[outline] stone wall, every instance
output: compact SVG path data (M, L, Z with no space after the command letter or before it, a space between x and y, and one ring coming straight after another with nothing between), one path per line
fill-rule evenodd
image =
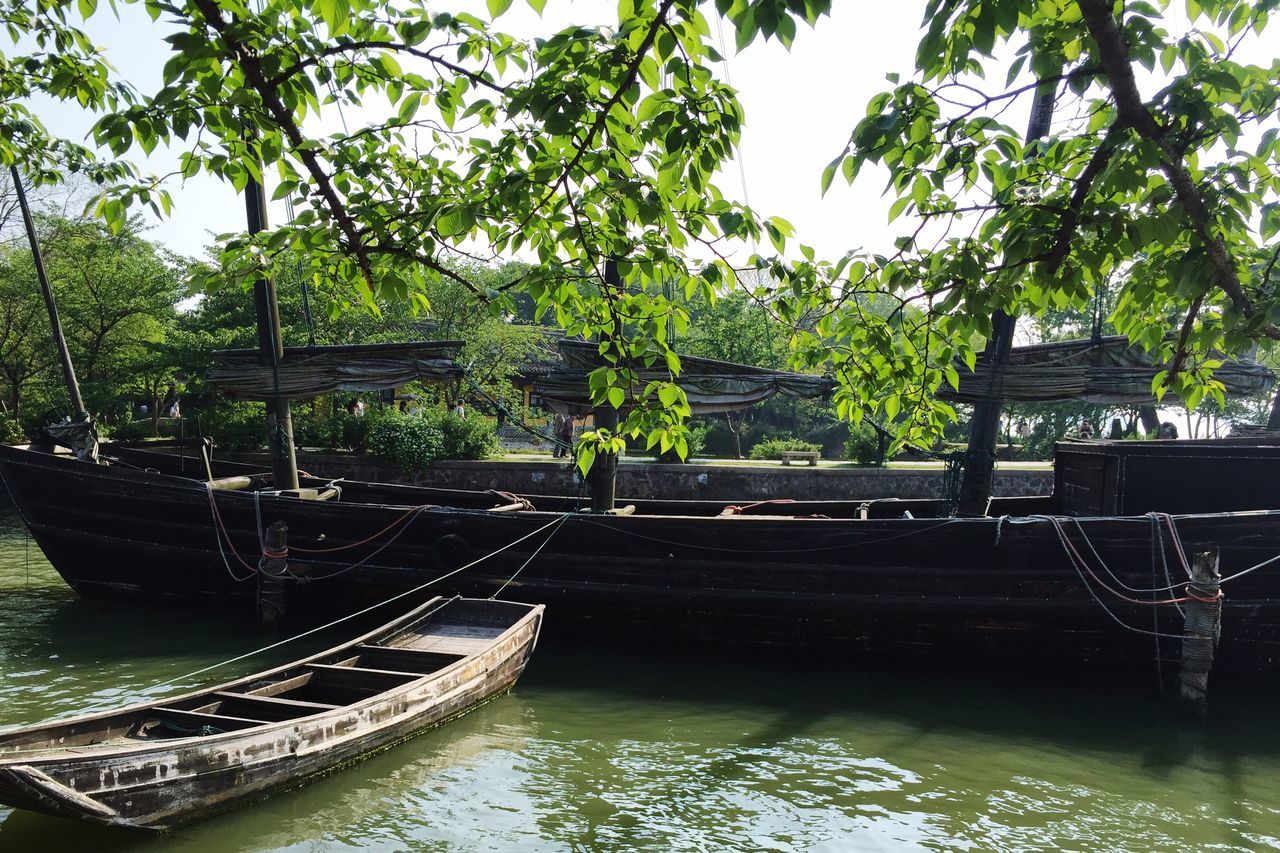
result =
M700 499L733 501L748 498L790 498L798 500L872 499L877 497L936 498L942 494L943 468L838 468L795 466L670 465L624 461L618 466L618 498ZM382 458L342 453L314 453L300 452L299 466L315 475L376 482L390 482L469 490L497 489L526 494L572 494L578 491L574 466L568 462L536 461L442 461L415 475L406 475ZM1054 478L1049 469L997 469L992 490L995 496L1048 495ZM269 467L265 454L219 454L224 459L260 463L266 471Z

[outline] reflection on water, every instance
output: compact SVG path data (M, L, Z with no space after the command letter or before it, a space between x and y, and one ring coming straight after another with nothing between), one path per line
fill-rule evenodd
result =
M595 850L713 850L1016 849L1155 850L1280 848L1280 746L1269 696L1237 693L1215 696L1215 719L1206 727L1176 723L1144 685L1017 684L997 673L901 673L768 661L645 656L643 648L620 651L543 648L516 690L459 720L298 791L159 838L95 829L51 818L0 809L0 850L187 851L502 849ZM158 682L268 642L272 636L233 616L78 601L32 548L11 516L0 511L0 724L24 723L138 699ZM288 659L332 641L332 637L278 653L274 660ZM269 660L243 663L224 677L263 667Z

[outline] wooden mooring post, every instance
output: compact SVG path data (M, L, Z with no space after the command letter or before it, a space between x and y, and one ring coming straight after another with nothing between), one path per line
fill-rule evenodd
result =
M1220 636L1222 603L1220 590L1219 551L1215 549L1196 553L1192 561L1192 579L1187 587L1189 599L1185 605L1181 666L1179 676L1179 699L1186 709L1198 717L1204 717L1207 713L1209 673L1213 662L1213 653Z
M276 626L285 617L285 575L288 566L287 551L287 541L288 525L282 521L275 521L267 527L264 537L264 552L257 576L257 590L256 609L259 622L266 626Z

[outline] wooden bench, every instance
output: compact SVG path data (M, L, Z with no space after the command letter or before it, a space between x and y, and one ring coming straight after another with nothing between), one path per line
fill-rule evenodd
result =
M787 467L793 461L806 460L810 467L816 467L819 459L819 451L807 451L783 450L781 464Z

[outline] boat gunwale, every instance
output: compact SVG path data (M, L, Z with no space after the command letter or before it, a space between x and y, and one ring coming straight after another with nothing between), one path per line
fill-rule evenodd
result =
M166 710L163 706L205 696L234 687L252 683L354 648L381 635L401 630L437 602L446 601L439 610L456 601L493 602L527 607L527 612L487 643L484 648L463 656L439 669L349 704L279 721L263 721L263 725L202 736L198 735L150 741L141 740L136 744L103 746L96 744L69 747L61 746L36 747L6 751L0 743L0 767L81 761L99 761L119 757L131 757L148 751L169 750L177 746L219 744L239 738L252 737L304 723L315 723L328 716L338 716L391 700L398 694L420 687L424 681L444 678L476 657L486 654L543 614L546 605L490 599L436 596L402 616L352 640L268 670L256 672L237 679L150 702L0 731L0 739L76 724L91 723L157 709ZM536 630L532 642L536 645Z
M1150 523L1149 515L1095 515L1079 516L1060 513L939 518L933 517L893 518L817 518L804 516L745 514L723 517L740 520L747 518L777 523L796 522L859 524L876 524L910 522L920 524L959 523L969 525L1015 524L1038 523L1048 517L1082 521L1133 522ZM4 451L13 450L39 458L33 462L36 467L84 466L77 475L106 480L114 479L153 484L157 478L167 481L164 485L175 487L184 492L205 492L204 481L198 478L153 471L87 464L68 454L45 454L20 445L0 445L0 469L5 462ZM329 506L359 507L375 510L405 511L421 507L440 513L510 519L554 519L566 513L553 510L525 510L496 514L485 509L426 504L345 501L340 504L317 503L313 506L322 511ZM606 513L572 513L599 523L618 519L656 521L662 520L711 521L722 517L714 515L647 514L613 515ZM1280 516L1280 507L1272 509L1233 510L1208 513L1169 513L1177 521L1199 519L1209 521L1238 517ZM411 491L422 487L403 484L356 480L347 481L374 487ZM219 493L219 499L235 502L252 501L254 492L227 491ZM888 498L835 501L816 501L811 503L842 503L853 505L893 500ZM258 490L265 497L299 500L274 490ZM344 480L309 477L308 482L319 484ZM52 466L43 463L52 459L60 460ZM1046 496L1026 496L1027 500ZM24 461L13 464L32 464Z

